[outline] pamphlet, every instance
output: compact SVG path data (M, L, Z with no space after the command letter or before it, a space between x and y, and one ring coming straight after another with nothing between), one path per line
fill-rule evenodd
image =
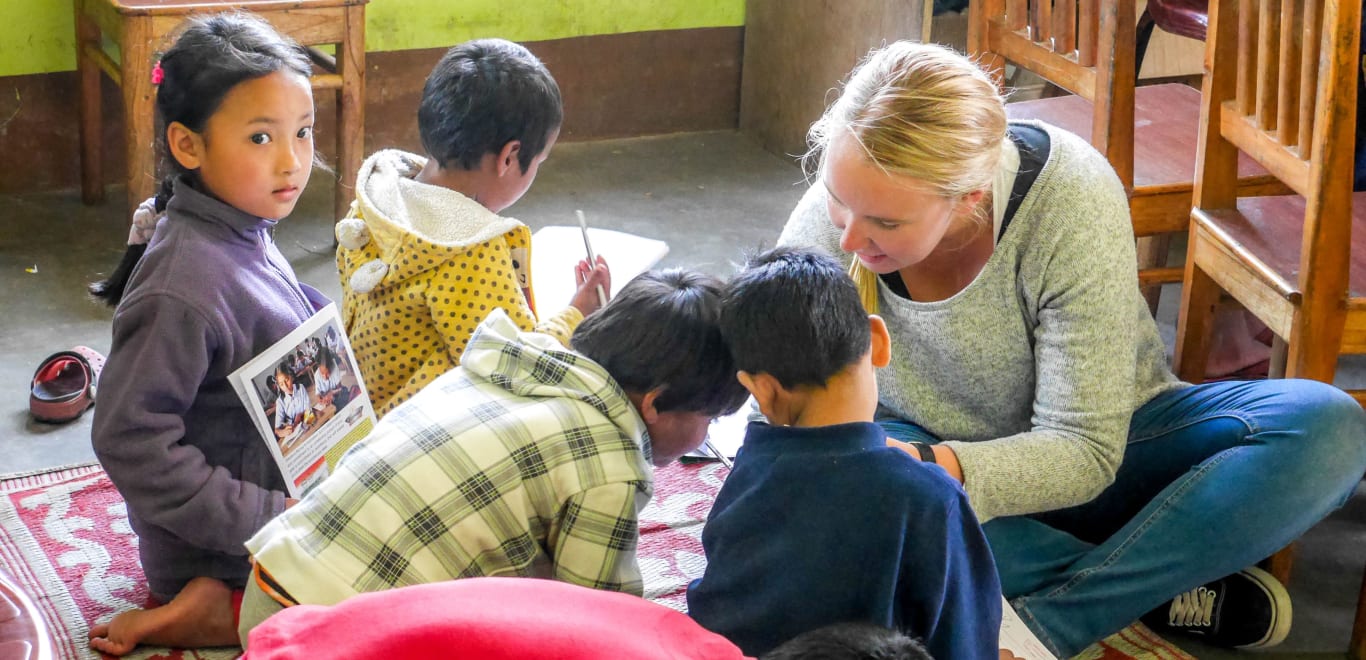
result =
M1002 622L999 636L1000 660L1058 660L1029 629L1012 607L1003 597L1002 602Z
M376 418L336 307L333 303L320 311L289 334L238 369L229 378L284 475L290 497L299 498L330 474L344 453L373 429Z
M734 413L716 418L710 422L707 433L707 442L685 455L686 458L718 458L709 448L713 448L728 459L734 459L743 442L751 416L758 414L752 396Z
M552 315L569 305L577 288L573 271L578 261L587 258L583 233L579 226L547 226L536 231L532 238L531 264L532 278L537 314L543 317ZM612 273L611 298L637 275L651 268L667 254L669 249L665 242L618 231L589 227L586 231L596 255L604 257Z

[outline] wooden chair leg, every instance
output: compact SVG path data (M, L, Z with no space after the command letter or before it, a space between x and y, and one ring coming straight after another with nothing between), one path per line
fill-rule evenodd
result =
M1135 81L1139 79L1146 54L1155 26L1155 22L1146 6L1138 20L1135 32Z
M1194 259L1188 257L1182 291L1182 301L1178 319L1173 361L1174 370L1177 376L1188 382L1198 383L1203 381L1207 365L1215 314L1220 298L1220 288L1206 273L1195 265Z
M1284 339L1278 336L1274 336L1271 348L1268 370L1268 378L1277 379L1286 378L1286 371L1288 352L1288 346Z
M1295 557L1295 545L1292 543L1271 556L1262 563L1265 569L1283 585L1289 585Z
M1339 315L1335 318L1323 318L1327 314L1321 314L1316 317L1301 309L1295 313L1285 361L1285 378L1307 378L1331 384L1334 380L1341 347L1344 315Z
M75 0L76 51L78 76L80 81L79 104L79 130L82 203L89 205L102 203L104 199L103 179L101 70L85 52L87 47L99 48L100 30L82 10L80 0Z
M1160 268L1167 264L1171 237L1170 233L1151 236L1139 237L1136 241L1137 265L1140 270ZM1142 294L1147 302L1151 314L1156 315L1163 286L1159 284L1142 287Z
M1357 604L1349 649L1349 657L1353 660L1366 660L1366 574L1364 576Z
M121 56L122 89L125 109L127 178L127 214L124 220L131 222L132 214L138 204L154 193L157 185L155 168L154 87L151 80L153 64L151 48L153 37L151 17L130 17L125 20L123 37L120 44Z
M365 49L365 30L363 5L346 9L346 25L344 41L340 46L337 59L338 72L342 78L342 86L337 95L338 120L337 161L337 184L335 192L333 221L337 221L345 216L355 195L355 179L364 157Z

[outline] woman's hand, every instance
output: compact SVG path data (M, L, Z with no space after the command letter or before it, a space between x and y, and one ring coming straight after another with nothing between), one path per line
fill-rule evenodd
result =
M570 303L586 316L596 311L605 303L611 289L611 274L607 263L603 257L599 255L594 265L590 265L587 260L580 260L575 268L575 280L578 284L576 291ZM599 287L603 293L601 300L598 293Z

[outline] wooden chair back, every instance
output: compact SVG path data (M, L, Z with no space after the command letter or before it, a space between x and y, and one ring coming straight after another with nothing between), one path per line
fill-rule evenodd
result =
M1134 164L1134 106L1135 0L972 0L969 12L968 48L1003 86L1006 61L1032 72L1050 82L1089 101L1093 108L1091 144L1104 154L1128 190L1132 191Z
M1235 162L1241 150L1305 200L1299 263L1284 265L1280 270L1299 273L1296 282L1268 276L1265 281L1281 283L1279 292L1301 314L1319 320L1312 325L1335 336L1317 335L1312 341L1340 343L1348 288L1351 253L1352 183L1361 0L1219 0L1211 4L1203 112L1194 202L1197 213L1214 214L1237 207ZM1290 329L1288 363L1295 365L1297 348L1305 338L1294 336L1302 324L1286 319L1265 319L1274 330Z

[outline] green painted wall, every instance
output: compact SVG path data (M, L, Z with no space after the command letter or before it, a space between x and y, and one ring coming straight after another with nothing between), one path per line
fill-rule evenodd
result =
M743 26L745 0L507 0L373 0L367 8L367 50L382 51L448 46L475 37L497 36L518 41L532 41L592 35L689 28ZM67 0L0 0L0 76L5 76L74 70L72 3Z

